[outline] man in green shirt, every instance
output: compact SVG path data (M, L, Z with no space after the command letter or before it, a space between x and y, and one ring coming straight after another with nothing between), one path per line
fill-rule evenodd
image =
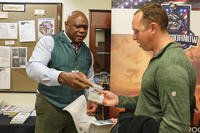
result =
M164 9L158 4L152 3L148 3L141 7L134 15L132 22L132 28L134 32L133 39L136 40L140 47L147 51L153 51L153 56L146 70L143 75L141 86L141 91L139 97L130 97L118 96L111 92L107 91L102 91L104 97L103 104L107 106L111 106L118 105L118 107L131 108L135 109L134 116L147 116L153 118L155 121L160 122L159 133L189 133L190 115L190 108L194 101L194 96L196 81L195 71L194 70L192 64L185 54L180 44L173 41L169 36L167 30L168 22L168 18L166 13Z

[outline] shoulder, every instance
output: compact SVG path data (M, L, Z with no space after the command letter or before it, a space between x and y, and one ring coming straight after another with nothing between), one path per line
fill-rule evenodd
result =
M85 42L82 42L82 46L85 50L90 51L89 47L87 46Z
M51 36L42 36L39 41L48 42L53 42L53 37Z
M52 36L42 36L38 42L37 46L38 44L41 48L42 47L49 49L53 49L54 45L54 40Z

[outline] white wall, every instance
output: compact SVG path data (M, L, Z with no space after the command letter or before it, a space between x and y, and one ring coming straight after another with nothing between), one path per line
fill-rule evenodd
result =
M65 20L70 12L74 10L80 10L84 12L88 18L89 20L89 10L87 9L111 9L111 0L1 0L1 2L11 2L20 3L29 2L43 3L47 2L48 3L63 3L63 12L62 16L63 22L63 24ZM5 104L23 106L34 107L35 101L35 93L0 93L0 100L2 100L2 103ZM89 44L89 32L88 35L85 40L86 43ZM64 25L63 28L64 30Z
M34 107L35 101L35 93L0 93L0 98L2 101L2 103L0 105L2 104L3 105L7 105L5 104L12 105L16 105L22 107Z

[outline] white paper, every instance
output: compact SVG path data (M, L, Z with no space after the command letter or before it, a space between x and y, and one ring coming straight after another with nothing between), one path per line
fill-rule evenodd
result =
M54 25L55 21L55 18L39 18L38 21L38 38L39 38L43 35L53 35L54 34L54 30L55 28L54 27L55 23Z
M10 68L0 68L0 89L10 89L10 80L11 82L10 77Z
M113 122L109 119L105 120L99 120L93 123L93 124L97 126L108 125L113 125Z
M15 41L13 40L6 40L5 43L5 45L14 45L15 43Z
M0 46L0 68L3 67L10 67L10 61L11 47L5 46Z
M88 93L86 95L87 100L95 102L99 104L102 104L104 96L102 95L104 94L100 94L99 91L99 90L103 90L104 89L100 86L94 83L93 86L95 87L91 87L88 89Z
M12 57L11 55L12 63L12 68L25 68L27 63L27 47L12 47Z
M91 93L90 91L87 97L88 100L91 101L95 102L99 104L102 104L104 96L103 98L103 94L98 93L100 92L95 91L91 91Z
M31 20L27 21L21 21L17 22L19 23L19 38L20 42L28 42L35 41L35 22L34 20Z
M1 12L0 10L0 18L8 18L8 12Z
M36 116L36 110L34 110L32 111L30 116Z
M0 23L0 39L17 39L17 23Z
M12 111L17 113L22 112L30 112L34 111L34 108L32 107L17 107Z
M83 133L87 132L88 133L90 125L94 122L97 121L95 117L93 116L88 116L86 112L87 104L86 99L84 95L81 95L81 96L77 98L74 102L70 104L63 109L64 110L68 111L72 116L76 127L78 132L79 133Z
M10 124L23 124L29 117L31 113L29 112L19 112L18 114L11 119Z
M35 15L45 15L45 10L43 9L35 9L34 12Z
M94 116L88 116L86 112L87 104L87 103L86 99L84 95L79 96L74 102L70 104L63 109L64 110L68 111L72 116L73 119L78 133L104 133L108 132L112 125L112 122L109 120L98 120L98 122Z
M113 124L109 123L110 124L104 124L96 125L96 123L92 123L90 127L88 132L86 133L110 133L110 131L112 127Z

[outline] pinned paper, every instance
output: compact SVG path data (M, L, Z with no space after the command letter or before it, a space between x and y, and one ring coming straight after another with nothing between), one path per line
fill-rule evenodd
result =
M34 12L35 15L45 15L46 11L42 9L35 9Z

